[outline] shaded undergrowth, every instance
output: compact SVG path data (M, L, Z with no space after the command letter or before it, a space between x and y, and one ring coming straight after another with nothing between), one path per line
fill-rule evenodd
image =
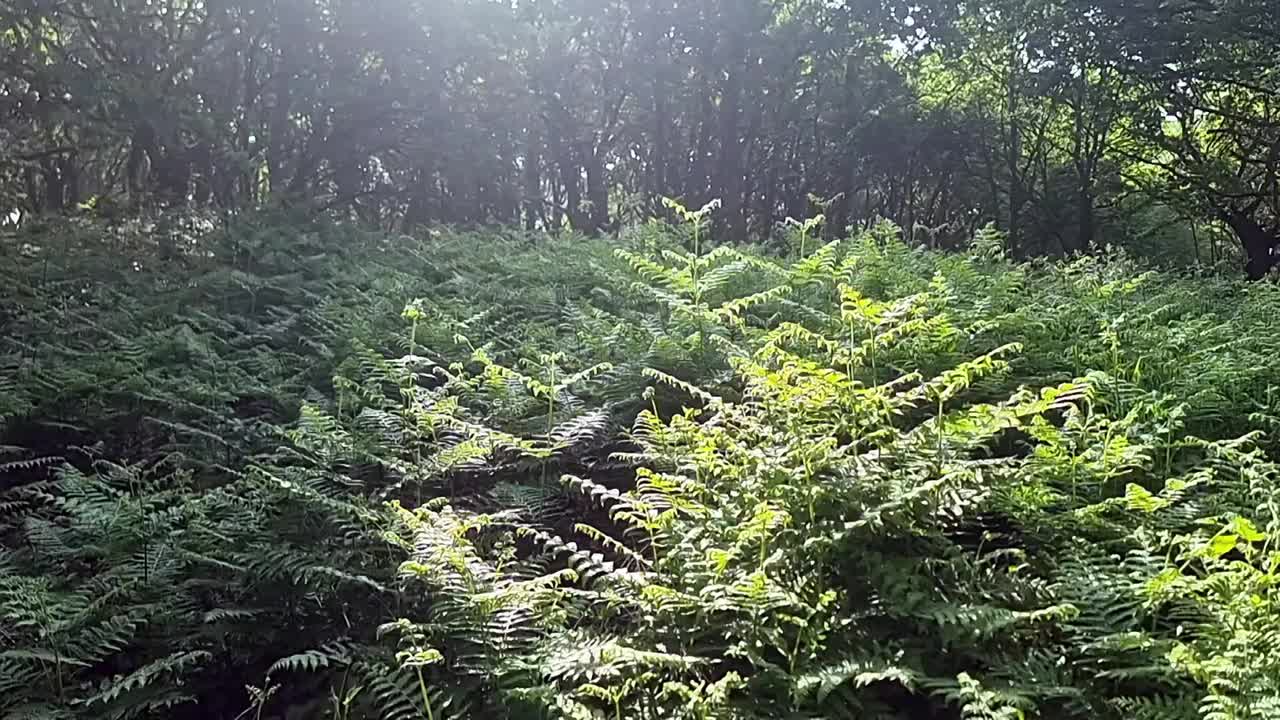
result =
M0 612L0 709L6 717L1069 718L1269 717L1277 701L1276 516L1277 342L1267 333L1280 300L1272 286L1152 273L1117 255L1021 266L1001 257L999 238L984 232L963 255L908 249L889 226L783 258L714 243L706 235L706 213L675 208L682 224L633 227L620 241L444 229L398 238L350 227L262 217L179 237L184 253L157 261L154 228L59 224L5 240L0 342Z

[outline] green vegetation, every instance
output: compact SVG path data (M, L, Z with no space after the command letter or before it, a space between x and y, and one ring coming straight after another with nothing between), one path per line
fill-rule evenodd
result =
M60 220L6 245L0 380L5 459L1 466L0 707L5 717L646 718L1178 718L1269 718L1280 701L1280 614L1275 602L1278 468L1268 457L1280 430L1280 401L1269 388L1280 367L1280 349L1267 333L1280 304L1274 287L1152 272L1119 255L1019 265L1004 258L1001 234L985 230L963 254L913 250L890 225L832 243L813 240L814 223L794 227L786 258L713 242L707 214L674 207L681 224L642 224L613 242L522 233L436 231L412 239L323 222L259 216L188 236L181 257L156 263L154 233Z
M222 213L277 206L310 207L410 235L424 226L493 224L600 235L663 213L663 196L696 208L718 198L724 205L715 220L722 239L773 241L783 221L824 213L827 241L890 219L911 244L959 250L986 223L998 223L1015 258L1090 253L1109 244L1173 267L1222 264L1261 279L1280 253L1280 15L1269 0L614 0L3 0L0 17L0 225L20 225L50 213L112 218L195 209Z
M0 0L0 720L840 720L1276 720L1280 704L1280 287L1268 280L1280 262L1280 12L1266 0Z

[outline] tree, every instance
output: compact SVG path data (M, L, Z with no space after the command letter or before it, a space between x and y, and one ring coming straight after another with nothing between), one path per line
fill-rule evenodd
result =
M662 213L661 197L676 197L692 207L721 199L716 229L726 239L767 238L782 221L825 211L829 234L888 217L915 243L951 247L986 222L997 222L1019 255L1088 253L1096 242L1131 242L1130 224L1110 210L1136 193L1169 205L1186 221L1233 228L1257 278L1271 266L1280 219L1275 180L1280 141L1275 105L1280 59L1276 17L1251 0L1210 0L1152 5L1144 0L995 0L985 3L927 0L910 5L816 0L539 0L517 3L465 0L9 0L0 7L0 133L8 152L0 162L0 223L46 213L241 209L269 205L299 205L393 228L433 223L497 223L601 233L640 216Z
M1245 255L1247 276L1260 279L1275 263L1274 250L1280 242L1280 197L1277 193L1277 165L1280 161L1280 117L1275 106L1280 87L1280 22L1266 6L1241 0L1215 0L1201 3L1161 5L1154 14L1139 4L1118 0L1105 7L1117 19L1112 30L1112 60L1124 70L1141 103L1132 131L1135 136L1128 157L1138 166L1135 173L1149 190L1225 224L1234 232Z

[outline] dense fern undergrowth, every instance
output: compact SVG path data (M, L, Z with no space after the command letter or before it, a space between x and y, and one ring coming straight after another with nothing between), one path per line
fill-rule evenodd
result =
M771 253L714 243L703 213L676 208L680 223L637 226L615 240L437 229L412 238L262 216L185 234L178 253L156 254L157 228L58 223L5 240L0 273L0 716L7 718L1108 718L1273 718L1280 714L1279 475L1277 464L1280 292L1270 285L1157 274L1115 255L1021 266L1004 259L996 235L983 232L966 253L943 255L908 248L888 225L825 245L812 223L792 228L789 248Z

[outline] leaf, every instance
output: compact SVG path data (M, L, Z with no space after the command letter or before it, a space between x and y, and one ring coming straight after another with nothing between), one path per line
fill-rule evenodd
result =
M1207 554L1215 558L1220 558L1235 549L1240 536L1233 534L1224 534L1213 537L1206 547Z
M1168 502L1157 497L1145 488L1139 485L1130 483L1126 486L1125 499L1125 505L1127 509L1147 513L1153 513L1167 506Z
M1266 534L1258 530L1251 521L1242 516L1238 516L1232 520L1230 527L1232 531L1247 543L1254 543L1266 540Z
M411 651L403 651L397 654L397 658L403 667L423 667L438 663L444 660L443 654L434 648L422 648Z

